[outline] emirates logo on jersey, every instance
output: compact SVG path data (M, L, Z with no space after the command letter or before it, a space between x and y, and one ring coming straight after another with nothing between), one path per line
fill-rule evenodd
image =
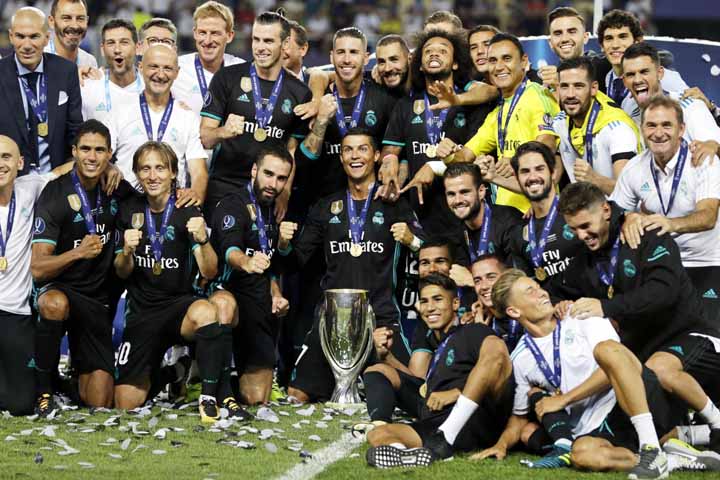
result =
M363 254L368 253L374 253L383 254L385 245L381 242L364 241L366 242L360 242ZM352 242L348 241L330 241L330 254L336 254L347 253L349 254Z

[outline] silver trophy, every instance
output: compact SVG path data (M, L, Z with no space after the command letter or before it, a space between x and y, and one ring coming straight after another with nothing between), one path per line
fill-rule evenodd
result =
M324 298L319 307L319 331L322 350L333 372L336 384L330 403L339 405L362 404L357 387L357 378L373 347L372 333L375 327L375 316L370 305L367 290L353 289L332 289L324 291Z

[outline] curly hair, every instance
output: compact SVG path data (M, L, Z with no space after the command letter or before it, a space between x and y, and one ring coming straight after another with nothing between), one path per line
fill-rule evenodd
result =
M453 71L453 80L456 85L464 86L472 79L471 74L473 70L473 66L468 47L467 42L463 36L453 34L437 29L432 29L426 32L420 32L416 38L416 49L411 62L410 68L413 87L415 91L425 91L425 73L421 70L422 60L422 51L426 43L433 38L443 38L449 41L453 47L453 63L457 63L458 69Z

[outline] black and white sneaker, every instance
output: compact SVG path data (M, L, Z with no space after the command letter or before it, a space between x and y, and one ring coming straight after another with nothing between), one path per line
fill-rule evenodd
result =
M669 471L667 458L664 452L658 448L650 445L643 445L639 452L639 463L628 473L628 480L655 479L663 479L668 477Z
M34 411L40 418L47 418L51 416L58 408L51 393L44 393L39 396L36 400Z
M371 447L367 452L366 457L368 465L379 468L410 467L428 467L432 462L432 455L429 449L425 448L421 448L403 449L388 445L383 445L376 447Z
M449 460L453 458L454 452L453 446L446 441L443 431L436 430L433 434L423 440L423 446L432 452L432 461Z

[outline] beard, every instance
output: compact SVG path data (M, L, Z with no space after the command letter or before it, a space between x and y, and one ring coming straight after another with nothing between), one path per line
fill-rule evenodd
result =
M550 182L545 182L544 188L540 193L532 195L533 194L528 193L527 189L524 185L522 189L529 201L538 201L546 199L548 197L550 192L553 187L551 180Z
M476 217L480 211L482 206L482 203L479 198L476 198L474 204L470 205L469 210L467 214L465 217L460 219L460 220L465 221Z
M256 179L253 184L253 191L256 199L259 205L263 207L268 207L272 206L279 192L274 191L272 198L270 199L264 196L263 188L261 187Z
M438 81L444 81L448 79L452 74L452 70L449 66L449 69L434 73L430 73L424 72L426 80L433 81L431 82Z

